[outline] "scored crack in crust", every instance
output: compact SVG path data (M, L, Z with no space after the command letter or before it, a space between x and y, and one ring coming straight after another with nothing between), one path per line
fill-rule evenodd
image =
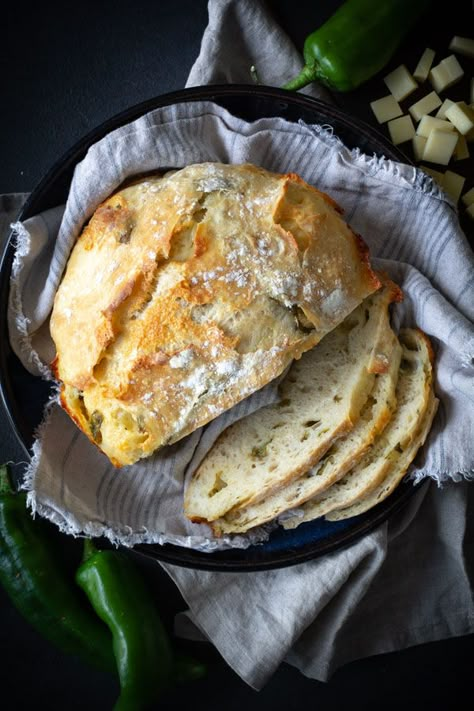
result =
M175 442L211 420L281 374L289 364L315 345L381 284L371 268L364 243L343 220L334 201L293 174L277 175L251 165L234 166L205 162L166 175L146 177L120 189L98 207L74 247L55 300L50 326L57 353L53 366L61 387L61 404L87 436L118 466L132 463L163 446Z

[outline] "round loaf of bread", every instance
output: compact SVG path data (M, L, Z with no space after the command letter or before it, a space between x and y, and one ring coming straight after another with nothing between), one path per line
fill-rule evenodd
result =
M255 166L205 163L162 175L135 180L117 191L98 207L74 247L55 300L50 326L57 353L53 366L61 387L61 403L76 423L116 466L131 464L199 428L281 374L287 366L339 324L380 283L370 266L365 245L344 221L334 201L293 174L274 174Z

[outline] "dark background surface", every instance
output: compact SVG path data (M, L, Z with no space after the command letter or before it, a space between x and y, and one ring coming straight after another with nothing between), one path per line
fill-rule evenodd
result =
M101 3L87 1L72 5L13 3L2 9L2 105L0 113L0 192L30 192L57 159L80 138L112 115L149 98L182 88L198 52L207 17L206 0L166 0L136 3L119 0ZM211 645L177 642L209 661L210 669L207 679L165 695L159 708L228 709L291 709L305 705L327 709L410 708L442 709L456 707L465 692L470 700L474 634L355 662L338 671L326 685L309 679L284 664L261 692L252 691L229 669ZM0 647L2 651L0 677L5 708L27 709L34 706L52 709L111 709L119 689L115 680L61 654L22 620L0 589ZM333 96L338 107L378 128L368 103L387 94L381 77L404 61L412 71L425 46L440 51L437 60L448 54L447 45L454 34L472 37L473 17L470 1L433 10L404 42L386 70L353 93ZM300 50L305 36L331 14L340 2L304 2L272 0L267 4ZM185 606L174 586L155 563L142 559L138 561L154 590L166 625L171 629L174 613ZM1 412L0 460L23 461L24 455ZM472 160L449 167L468 176L467 188L472 186ZM472 224L463 222L466 231L472 239ZM408 106L418 97L414 95L407 100ZM454 89L447 94L458 99Z

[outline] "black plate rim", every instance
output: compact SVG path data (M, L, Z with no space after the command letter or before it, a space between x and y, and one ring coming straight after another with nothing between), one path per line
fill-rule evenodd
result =
M392 145L384 135L362 120L355 120L336 107L321 100L301 94L271 87L234 84L194 87L160 95L130 107L103 122L80 139L55 162L28 196L17 219L22 221L35 214L37 208L59 176L81 159L90 145L115 129L154 109L182 102L224 100L228 97L256 98L260 96L321 113L330 112L332 118L353 130L355 125L360 133L371 140L376 140L390 159L406 163L412 163L399 148ZM402 508L420 487L410 484L398 487L390 497L373 509L369 517L358 517L353 527L325 539L296 548L264 554L261 546L252 546L253 557L249 557L249 550L233 549L211 553L206 553L171 544L140 544L133 547L135 553L170 564L199 570L234 572L252 572L287 567L321 557L346 547L373 530ZM9 382L6 362L9 356L15 358L7 340L7 347L0 350L0 398L14 435L29 459L31 453L19 426L15 403L15 397ZM5 334L7 327L5 305L8 301L9 281L14 256L13 233L10 234L0 260L0 330Z

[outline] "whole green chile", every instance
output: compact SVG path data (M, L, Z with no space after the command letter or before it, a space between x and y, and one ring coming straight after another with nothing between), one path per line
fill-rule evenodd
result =
M429 0L346 0L332 16L318 29L306 38L303 52L305 64L300 73L282 87L289 90L297 90L314 81L318 81L330 88L342 92L350 91L357 88L384 68L405 36L431 4Z

